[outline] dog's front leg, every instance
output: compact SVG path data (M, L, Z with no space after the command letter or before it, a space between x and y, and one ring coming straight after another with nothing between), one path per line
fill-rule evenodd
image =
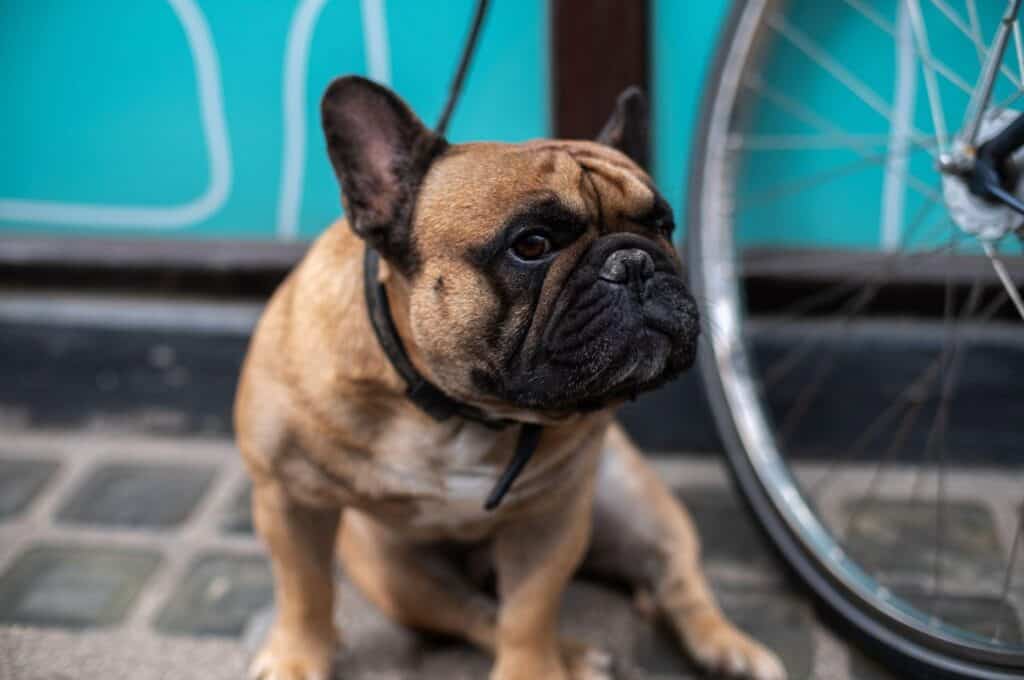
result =
M269 550L274 574L277 618L266 642L250 668L250 677L261 680L327 680L338 641L333 622L334 585L332 569L334 541L341 512L335 508L322 509L302 505L286 495L279 483L272 481L256 481L253 490L253 511L255 524Z
M607 657L579 645L566 644L559 639L557 624L561 596L582 558L589 538L593 484L589 482L582 487L562 495L561 505L552 504L551 510L512 520L500 530L495 539L495 559L501 603L496 634L496 663L491 676L492 680L596 680L607 677Z

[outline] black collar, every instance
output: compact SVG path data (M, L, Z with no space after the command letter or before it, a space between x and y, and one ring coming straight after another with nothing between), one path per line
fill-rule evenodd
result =
M364 288L367 307L372 327L382 349L393 367L407 385L405 396L419 408L437 421L443 421L455 416L474 421L494 429L499 429L515 424L521 425L515 453L488 496L484 505L485 509L492 510L497 507L536 450L542 429L540 425L490 417L478 408L461 402L449 396L421 375L413 365L401 341L391 313L385 286L379 281L379 254L367 245L364 256Z

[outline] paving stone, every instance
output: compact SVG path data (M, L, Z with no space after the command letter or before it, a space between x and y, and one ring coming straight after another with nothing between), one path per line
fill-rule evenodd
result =
M17 514L26 509L33 499L45 486L60 465L55 461L20 459L0 459L0 521Z
M814 658L814 617L809 607L798 595L787 591L736 588L732 589L717 589L716 594L725 613L733 623L778 654L786 666L790 680L807 680L811 678ZM635 645L632 655L633 663L643 670L643 678L675 678L706 677L683 652L676 637L666 625L649 623L637 632Z
M683 650L677 637L666 625L658 621L648 621L635 632L633 649L630 655L630 662L637 670L634 675L646 678L655 677L692 678L701 677L702 673L688 657Z
M254 530L251 508L251 484L247 481L243 488L234 496L222 515L220 522L220 530L226 533L239 534L253 534Z
M111 548L42 546L31 549L20 556L0 579L0 622L30 625L78 628L112 625L121 621L160 560L155 552Z
M571 582L563 597L560 613L559 628L564 636L585 641L608 652L617 660L625 660L631 655L635 646L634 639L637 632L650 624L641 618L633 605L633 601L627 592L601 583L579 580Z
M416 677L428 641L426 637L391 620L365 598L359 590L346 580L338 586L338 606L336 617L344 642L344 648L339 659L335 679L356 680L397 680Z
M723 610L733 623L779 655L787 669L789 680L817 680L812 678L815 650L813 629L815 624L813 612L805 599L798 594L787 590L735 589L723 588L716 591Z
M170 637L136 629L130 625L111 629L91 629L87 631L50 628L0 627L0 680L245 680L248 658L234 641L220 638L202 638Z
M488 677L493 661L490 656L481 651L461 643L438 643L432 651L423 658L417 676L418 680L477 680Z
M273 601L272 577L267 560L261 557L239 556L223 554L207 554L197 559L191 567L188 574L178 587L157 619L156 628L164 632L180 634L201 635L240 636L251 618Z
M1023 642L1020 616L1013 606L995 597L946 595L935 597L924 592L907 589L902 589L898 594L920 611L936 617L943 622L976 634L986 639L990 639L998 633L999 639L1005 643L1019 644Z
M60 522L143 528L165 528L180 524L188 517L209 486L215 474L213 467L117 463L99 466L77 490L56 515Z
M768 544L746 509L740 503L731 487L724 486L696 486L677 490L676 495L688 509L694 520L700 536L703 562L712 580L719 582L775 580L779 572L778 565Z
M934 598L923 592L905 589L899 594L922 612L933 614L944 623L978 635L985 639L990 639L998 629L1001 641L1008 644L1019 645L1023 642L1020 618L1012 607L996 598L945 596L941 598ZM850 654L850 680L895 680L901 677L900 672L887 669L877 660L868 657L851 647Z
M902 680L903 674L897 669L888 669L881 662L862 653L852 646L849 650L849 680Z
M862 504L854 499L843 504L844 515L850 519L846 539L846 549L874 578L889 585L918 584L924 579L931 579L937 568L946 587L975 592L998 592L1004 573L1004 554L991 511L981 502L961 501L950 502L946 505L941 560L937 562L936 537L936 506L931 503L895 500L880 500Z
M413 631L389 620L349 582L343 579L339 584L336 619L345 645L337 660L335 679L356 680L382 680L389 678L408 680L473 680L487 676L492 664L491 656L462 641ZM560 634L600 647L614 655L616 680L695 680L708 677L687 658L674 634L660 622L639 614L626 593L602 584L574 580L564 598L560 623ZM724 608L737 624L778 651L790 668L791 680L807 680L813 660L812 618L808 607L793 593L745 590L729 593L722 598ZM269 630L274 612L266 610L252 617L243 642L251 655L256 652Z
M429 638L392 621L364 597L349 580L342 578L337 585L337 600L335 610L335 623L341 633L343 644L336 659L334 679L357 680L380 680L416 678L423 655L431 643ZM268 607L251 617L242 637L242 644L250 656L257 653L269 633L275 617L273 607ZM473 652L471 647L457 642L460 651Z

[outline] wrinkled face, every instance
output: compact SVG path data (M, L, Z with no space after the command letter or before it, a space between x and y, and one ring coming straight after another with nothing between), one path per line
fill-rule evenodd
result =
M672 213L647 176L633 161L646 136L646 107L638 90L624 92L598 143L545 140L516 145L483 143L451 146L428 130L393 92L359 77L337 79L326 91L321 106L325 137L352 229L387 260L405 292L403 307L392 312L408 321L412 353L424 363L430 378L454 398L503 414L525 410L553 415L603 407L661 384L693 364L699 325L696 307L681 278L679 262L671 242Z
M658 385L692 365L699 329L696 307L680 276L680 265L671 241L673 222L668 205L655 190L646 174L622 153L598 143L543 141L519 145L475 144L452 147L436 160L421 188L412 228L412 246L419 266L410 276L410 323L415 343L442 387L463 400L550 412L596 408Z

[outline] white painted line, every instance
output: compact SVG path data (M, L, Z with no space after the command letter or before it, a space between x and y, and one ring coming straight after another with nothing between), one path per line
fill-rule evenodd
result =
M385 0L361 0L365 52L369 78L385 85L389 85L391 81L391 71L389 45L386 18Z
M210 182L203 194L190 202L172 207L132 205L74 203L55 201L0 198L0 221L19 222L42 222L69 225L116 228L177 229L203 221L220 209L229 195L232 181L232 167L230 147L225 120L218 58L209 27L195 0L167 0L184 30L192 57L198 88L200 113L204 137L207 147Z
M908 161L916 92L916 62L912 30L909 14L904 3L898 5L896 37L896 52L897 70L894 85L894 101L889 138L889 145L882 190L880 244L884 251L895 251L901 247L908 169Z
M296 239L298 228L298 219L301 202L305 160L306 122L306 86L309 51L313 32L326 0L302 0L294 14L286 40L285 61L283 72L283 96L284 138L282 148L281 180L277 216L277 235L286 240Z
M307 137L306 120L306 108L309 53L314 31L327 0L302 0L294 13L287 37L282 89L284 138L282 148L282 164L276 227L278 237L285 240L297 239L303 189ZM370 78L386 85L390 84L390 54L384 0L362 0L362 8L365 55Z

